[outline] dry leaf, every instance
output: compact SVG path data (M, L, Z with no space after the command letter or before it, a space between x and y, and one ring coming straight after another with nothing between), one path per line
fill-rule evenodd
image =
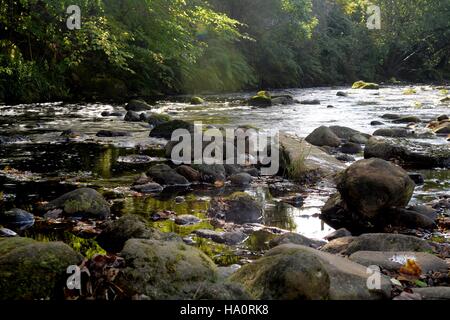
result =
M409 259L408 259L405 265L401 267L399 271L404 274L414 276L420 276L422 273L422 271L420 267L416 262L415 260Z

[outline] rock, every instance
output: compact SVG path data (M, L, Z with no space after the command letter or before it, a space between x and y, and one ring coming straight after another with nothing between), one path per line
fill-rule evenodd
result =
M369 124L372 126L377 126L384 125L384 123L380 121L373 121Z
M350 210L355 211L363 217L371 218L375 216L385 209L393 207L403 207L408 204L412 196L415 186L414 182L410 179L406 171L386 161L379 159L360 160L351 165L341 176L337 186L342 198L345 202Z
M263 257L250 264L246 265L242 267L230 277L231 282L242 283L251 296L256 299L267 300L329 300L330 279L324 267L319 259L312 254L304 250L299 245L298 250L289 250L289 247L282 246L271 250Z
M321 126L313 131L312 133L305 138L305 140L313 145L318 146L325 146L336 147L340 145L341 143L341 139L331 131L328 127L324 126Z
M265 91L261 91L256 95L249 99L248 103L250 106L259 107L268 107L272 106L272 100L270 95L271 94Z
M151 131L150 133L150 137L161 138L163 138L169 140L171 139L173 131L177 130L178 129L185 129L189 131L189 132L193 132L193 128L194 128L193 124L182 120L172 120L160 124L155 126Z
M141 121L149 123L152 126L157 126L164 123L168 122L172 120L170 116L164 114L154 113L141 113L140 116Z
M354 237L340 238L332 241L321 248L321 251L333 253L340 253L344 255L350 255L359 251L386 251L390 252L395 251L432 252L432 247L428 242L417 237L399 234L381 233L369 233Z
M329 126L330 130L341 139L357 143L360 143L365 144L366 142L371 136L367 134L358 131L347 127L339 126ZM359 142L358 139L359 135L360 136L367 138L363 142Z
M450 122L446 122L435 129L434 132L437 134L450 134Z
M175 223L178 225L193 225L198 223L201 222L201 219L193 215L189 215L187 214L185 215L180 215L175 218Z
M149 194L158 193L162 191L163 191L163 187L159 184L154 182L150 182L145 184L132 186L131 190L141 193L145 194Z
M353 84L352 89L368 89L377 90L379 89L379 85L374 83L369 83L362 81L358 81Z
M262 207L254 198L246 193L241 192L237 192L225 198L215 199L211 200L210 207L208 212L210 216L223 219L229 222L233 222L237 224L252 223L260 222L262 218Z
M436 145L410 141L403 139L383 139L372 137L366 146L364 154L365 158L379 158L387 160L397 160L404 166L411 168L418 168L422 169L439 167L446 168L450 168L450 147L443 145Z
M244 266L230 277L231 281L243 284L249 293L257 299L296 300L300 299L319 300L364 300L381 299L390 297L391 286L388 278L382 275L380 290L370 290L367 285L369 274L367 268L341 257L333 255L300 245L287 244L271 249L261 258L250 264Z
M401 117L397 119L395 119L394 118L393 123L420 123L421 121L421 119L415 116L403 116L405 117Z
M82 257L67 245L61 242L39 242L26 238L14 237L16 238L0 238L0 295L3 300L33 300L64 299L63 289L68 275L66 271L69 266L81 263Z
M3 237L14 237L18 236L18 234L12 230L5 228L0 226L0 238Z
M248 169L244 169L244 172L249 174L250 176L255 177L259 177L260 175L260 171L256 168L250 168Z
M414 260L422 270L422 274L426 274L430 272L436 272L447 273L449 268L445 261L429 253L419 252L387 252L365 251L359 251L350 255L349 259L355 262L365 266L377 265L378 266L389 271L397 272L406 264L407 260Z
M100 193L93 189L87 188L81 188L65 194L44 206L45 210L50 211L48 210L62 209L66 216L99 219L105 219L109 217L110 213L110 206Z
M446 96L448 97L445 97L441 99L440 100L441 103L446 103L450 102L450 96Z
M131 164L135 165L148 164L155 161L155 158L149 157L151 156L136 154L132 154L134 155L122 156L118 157L117 160L118 163Z
M376 130L373 134L373 136L392 137L400 138L407 137L413 137L414 133L404 128L383 128Z
M347 92L339 91L338 91L336 95L342 97L347 97L348 95L348 93Z
M16 144L27 143L31 143L31 140L27 137L22 135L18 135L6 136L0 135L0 145L3 144Z
M145 173L141 173L136 179L133 184L133 186L144 185L150 182L152 182L152 179L148 177Z
M155 229L148 226L148 222L141 216L132 214L123 215L120 219L113 221L108 221L101 233L96 239L101 247L111 253L116 253L121 251L126 241L130 239L142 239L165 240L179 240L179 237L173 234L165 234Z
M188 181L193 182L197 182L201 181L201 173L191 167L186 165L182 165L176 168L176 172L185 177Z
M293 96L289 95L280 95L278 96L272 96L272 105L290 105L295 103Z
M201 105L205 103L205 102L202 98L195 96L196 97L192 97L190 101L191 104L194 105Z
M123 271L123 277L119 278L120 287L127 292L129 296L136 294L144 294L151 299L163 300L182 299L191 299L194 297L196 290L213 283L217 276L216 271L216 267L209 257L199 250L181 242L149 240L141 239L131 239L126 242L124 248L119 255L125 259L126 267Z
M347 229L343 228L342 228L335 231L324 237L325 240L330 241L341 238L347 237L351 237L352 235Z
M250 185L253 179L251 175L247 173L238 173L231 176L230 177L231 184L237 186L246 186Z
M412 289L414 293L418 294L425 300L450 300L450 287L429 287L425 288L414 288Z
M332 177L341 170L345 169L345 165L319 148L310 144L306 141L295 136L281 133L279 135L279 142L281 150L280 161L281 172L288 175L292 179L303 181L308 181L315 180L321 177Z
M96 136L99 137L127 137L131 136L131 133L127 132L115 131L106 130L102 130L98 132L97 132Z
M333 105L328 105L327 108L330 109L335 108Z
M386 216L387 214L386 222L396 227L401 227L415 229L421 228L422 229L432 230L437 228L434 220L418 212L401 208L395 208L387 210Z
M361 145L351 142L347 142L349 143L345 143L340 147L340 151L343 153L348 154L357 154L363 151Z
M102 117L106 117L110 116L111 113L108 111L103 111L101 114Z
M350 144L351 143L362 144L366 144L368 141L370 137L371 136L364 134L358 133L354 135L349 139Z
M304 236L297 233L289 232L276 237L273 239L269 241L269 247L272 248L280 245L287 244L295 244L314 248L318 248L327 243L323 242L325 241L321 241L310 239Z
M345 162L353 162L357 160L353 157L349 155L340 153L339 155L338 153L335 157L337 160Z
M35 220L34 215L30 213L21 209L15 208L6 212L2 215L0 215L0 222L6 226L15 230L24 230L34 225Z
M389 120L396 120L401 118L402 116L398 114L391 114L387 113L389 114L385 114L381 116L381 118Z
M442 121L449 120L449 119L448 115L441 115L437 117L437 121Z
M144 101L142 100L131 100L125 107L125 108L127 111L138 112L147 111L152 109L152 106L151 106Z
M313 100L304 100L300 101L300 104L307 105L319 105L321 104L320 100L316 99L311 99Z
M412 205L414 206L409 206L407 209L418 213L425 216L434 221L437 220L439 215L437 210L429 206L425 205Z
M125 116L124 119L124 121L131 122L140 122L141 120L140 115L136 112L132 111L128 111Z
M167 165L163 164L160 164L153 166L148 170L147 175L151 177L156 182L162 185L181 186L185 186L189 185L189 181L186 178L179 174L173 169Z
M210 183L214 183L217 181L225 181L226 179L226 172L224 166L220 164L206 165L208 164L195 164L191 167L196 170L200 173L201 177L201 181Z

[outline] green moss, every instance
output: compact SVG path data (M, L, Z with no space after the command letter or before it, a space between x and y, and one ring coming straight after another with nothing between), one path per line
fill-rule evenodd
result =
M379 89L379 85L375 83L369 83L362 81L358 81L354 83L352 87L354 89L368 89L377 90Z
M190 103L193 105L197 105L204 104L205 102L202 98L195 96L197 97L192 97Z

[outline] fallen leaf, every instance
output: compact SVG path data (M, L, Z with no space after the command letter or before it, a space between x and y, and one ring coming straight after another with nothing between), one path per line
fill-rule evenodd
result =
M422 271L420 267L416 262L415 260L409 259L408 259L405 265L400 268L400 273L412 276L416 276L419 277L422 273Z

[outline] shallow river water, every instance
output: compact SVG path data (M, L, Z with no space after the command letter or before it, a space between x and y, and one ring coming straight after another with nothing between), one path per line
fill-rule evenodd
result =
M138 174L153 164L164 160L160 158L164 141L147 137L150 129L146 123L123 122L123 116L102 117L103 111L125 113L123 106L97 103L83 104L46 103L14 106L0 106L0 135L20 134L28 137L32 141L16 144L0 145L1 193L5 209L16 206L33 211L38 202L51 200L79 185L94 186L118 193L125 187L129 187ZM320 99L321 105L297 104L258 109L247 106L241 101L252 94L241 94L206 97L207 106L193 106L187 103L168 101L161 101L153 111L170 114L173 118L201 121L205 124L229 126L248 125L273 134L279 131L284 131L305 137L317 127L334 125L347 126L371 135L377 128L370 125L371 121L378 120L385 123L384 127L405 126L393 124L381 118L383 114L390 113L419 116L423 122L414 129L418 132L426 131L425 124L440 115L450 113L449 104L439 103L444 94L439 89L425 85L415 85L415 94L404 95L404 91L411 87L397 86L388 86L378 90L354 90L347 88L322 88L282 90L300 100ZM303 192L304 204L299 209L272 197L262 180L246 190L260 201L264 208L264 224L298 232L312 238L321 239L333 230L318 218L321 208L333 190L329 185L319 185ZM153 212L170 209L178 214L190 213L205 219L210 197L221 193L226 194L235 190L207 188L203 187L186 190L172 190L159 197L118 197L113 206L113 212L119 215L130 212L149 216ZM412 202L417 203L433 200L440 195L450 195L450 170L446 169L420 171L426 178L425 184L417 187ZM154 157L154 163L136 166L121 161L124 156L138 153ZM82 142L65 142L60 136L62 131L71 129L86 135ZM132 137L99 138L94 135L100 130L129 131ZM184 235L192 230L177 226L172 222L159 223L158 227L167 231L174 231ZM435 137L421 140L429 143L449 145L446 136ZM174 200L177 195L183 195L187 201L180 203ZM337 97L337 91L345 91L350 94L346 97ZM252 244L264 241L260 239L248 239Z

